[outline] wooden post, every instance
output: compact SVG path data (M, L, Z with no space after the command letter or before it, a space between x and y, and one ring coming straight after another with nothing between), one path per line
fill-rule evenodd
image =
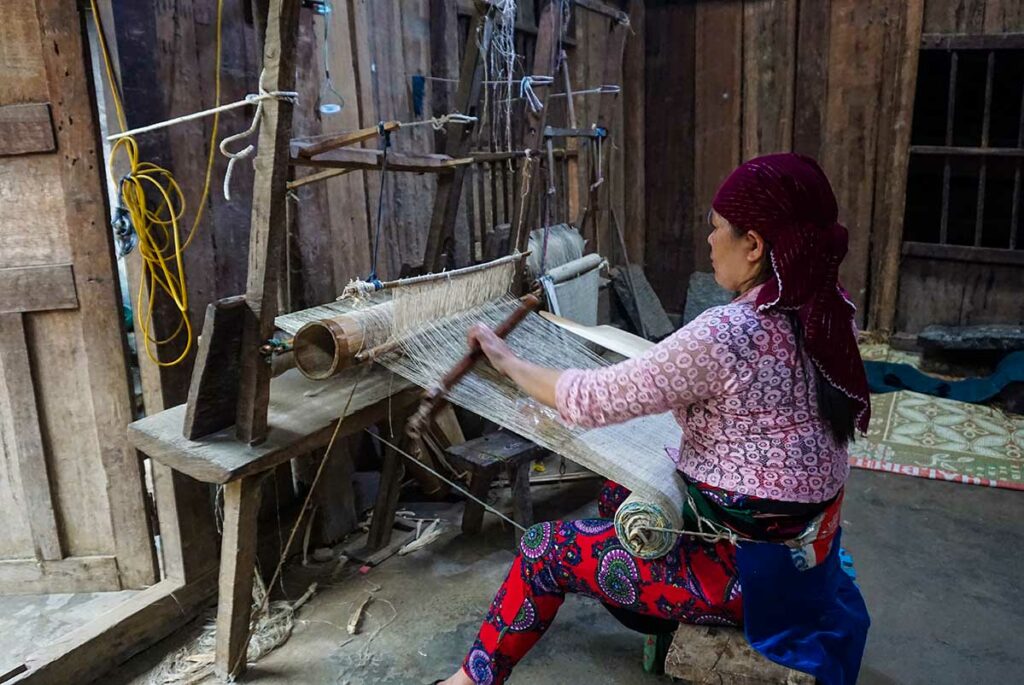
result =
M263 102L263 113L259 135L259 152L255 160L246 301L247 309L242 339L241 370L236 426L238 439L251 444L262 442L266 438L271 368L259 352L260 343L272 337L276 312L276 288L284 228L286 224L285 206L293 105L286 101L271 99ZM289 0L271 0L264 49L264 87L269 91L295 89L295 64L299 3Z
M367 548L371 551L377 551L388 545L390 541L401 484L405 471L403 457L392 448L387 445L383 446L384 460L370 529L367 540Z
M888 164L880 168L876 178L876 203L872 226L872 244L880 247L873 259L875 265L872 271L878 275L870 290L871 297L868 312L868 327L873 330L894 331L903 233L903 217L909 159L909 146L918 68L919 48L924 12L924 0L912 0L905 5L902 38L893 71L889 76L889 86L885 89L896 105L881 110L891 112L895 120L893 127L881 126L882 131L892 131L891 144L880 148Z
M476 116L482 87L483 60L481 56L486 54L491 38L492 20L488 13L487 4L477 0L461 67L459 85L454 104L456 111L472 116ZM428 272L442 268L441 257L446 239L453 230L467 167L459 166L451 173L439 177L424 255L424 266ZM452 127L448 132L445 154L455 159L464 157L475 138L478 126ZM480 35L479 45L476 36Z
M561 22L561 12L555 7L553 2L548 1L542 10L539 22L532 73L543 76L554 76L554 71L559 33L562 29ZM541 176L539 169L540 163L539 158L529 170L529 191L524 198L519 188L515 189L512 223L512 233L516 240L516 249L523 251L527 246L537 199L540 191L539 187ZM548 98L550 89L544 89L544 95L540 98L543 106L537 113L527 108L524 138L524 147L535 152L539 152L544 145L543 136L548 108Z
M252 595L257 545L257 523L260 501L262 474L230 482L224 486L224 516L219 585L220 596L216 625L215 669L220 677L235 678L245 670L252 604Z

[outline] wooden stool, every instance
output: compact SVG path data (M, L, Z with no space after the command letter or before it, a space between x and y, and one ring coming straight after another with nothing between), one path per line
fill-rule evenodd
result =
M681 624L676 631L665 661L665 674L694 685L814 685L815 680L813 676L781 666L767 659L755 651L748 643L741 629Z
M507 469L513 500L513 520L526 528L533 524L532 504L530 492L530 472L533 461L544 453L544 449L524 438L506 431L498 431L448 448L447 454L454 465L470 472L470 492L479 499L485 501L491 484L503 469ZM463 533L476 533L481 530L484 511L483 505L467 499L462 521ZM522 536L517 529L516 542Z

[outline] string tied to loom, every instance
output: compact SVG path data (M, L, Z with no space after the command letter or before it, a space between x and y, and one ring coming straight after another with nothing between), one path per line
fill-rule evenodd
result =
M543 103L532 88L535 86L547 86L552 84L554 80L551 76L526 75L520 81L520 97L526 100L532 111L536 113L543 109Z
M247 94L242 102L256 105L256 109L251 123L248 129L234 135L224 138L219 145L220 153L229 159L225 175L223 185L224 196L226 201L231 201L230 184L235 163L239 160L249 158L256 150L255 144L250 144L241 150L233 153L228 149L229 145L237 141L251 136L257 131L261 121L263 110L263 103L268 100L277 100L297 104L299 94L295 91L267 91L264 85L265 69L261 73L259 79L259 92L255 94Z

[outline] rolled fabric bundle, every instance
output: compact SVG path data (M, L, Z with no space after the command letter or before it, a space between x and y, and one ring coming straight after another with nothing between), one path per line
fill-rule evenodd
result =
M633 556L647 560L661 558L673 550L679 534L662 530L653 530L651 528L681 530L683 523L682 508L669 507L642 496L631 494L622 504L615 513L614 522L616 534L622 544Z

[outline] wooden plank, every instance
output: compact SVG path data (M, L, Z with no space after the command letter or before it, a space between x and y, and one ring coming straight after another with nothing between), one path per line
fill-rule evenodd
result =
M665 661L665 673L673 678L681 679L694 685L814 685L814 676L796 671L774 663L758 653L749 645L741 629L725 627L701 626L681 624L676 631Z
M863 326L868 287L872 217L874 199L879 121L877 99L884 80L884 58L890 3L886 0L832 0L829 52L829 71L826 107L826 146L821 163L835 191L840 209L840 220L849 230L849 251L840 270L840 276L858 310L858 325Z
M909 147L909 152L913 154L929 155L973 157L1019 157L1024 158L1024 149L1018 148L987 148L977 147L922 145L913 145Z
M36 396L22 314L0 313L0 378L4 379L0 387L0 395L4 400L0 413L9 412L11 439L3 441L9 450L13 446L15 457L7 472L15 475L17 480L11 483L16 498L20 500L31 534L35 560L60 560L63 555L56 519L45 450L41 435Z
M77 293L82 311L89 314L78 317L84 356L75 362L88 368L88 387L94 418L93 435L105 475L118 574L123 588L141 588L156 580L155 552L146 507L141 463L126 441L124 429L132 417L121 317L120 297L105 206L105 187L96 142L96 122L92 108L93 96L91 75L87 73L77 6L58 0L37 0L36 9L44 48L42 52L51 95L58 149L62 151L59 169L63 188L63 200Z
M354 169L328 169L320 172L315 172L297 179L291 180L287 183L287 190L294 190L303 186L322 181L349 173Z
M318 136L303 138L293 138L291 142L292 155L296 154L301 157L311 158L328 151L375 139L381 134L381 129L385 132L397 131L401 126L400 122L394 121L388 121L374 126L352 131L324 134Z
M606 159L608 185L599 189L607 199L607 211L599 213L600 244L604 246L604 254L608 256L620 254L623 242L618 238L615 222L620 221L625 212L623 168L623 156L619 150L625 137L623 103L621 96L603 95L597 98L597 124L612 132L612 140L603 141L603 155ZM602 67L602 84L622 84L627 37L632 29L628 24L614 23L606 39L601 41L605 51ZM615 262L624 263L628 256L624 255Z
M468 40L460 69L459 84L454 103L457 111L472 116L478 116L482 87L483 62L481 52L486 53L489 48L492 27L491 20L478 4L469 27L469 36L479 36L479 40ZM465 175L465 166L438 180L424 254L423 265L428 270L437 270L441 265L441 257L445 241L453 230ZM449 133L445 150L446 154L453 158L462 158L472 147L476 127L463 126Z
M287 187L292 192L286 205L291 222L286 239L286 260L291 264L284 273L284 284L278 288L290 292L287 302L289 309L298 309L331 300L338 295L343 284L363 269L368 262L365 198L360 171L329 169L294 178L307 171L293 168ZM344 53L349 36L347 11L337 11L323 17L307 11L300 14L296 51L296 72L316 76L298 79L296 84L299 100L293 114L292 135L316 137L340 130L355 130L360 128L357 99L351 88L352 74L352 52ZM323 82L328 69L344 105L339 112L329 115L320 114L319 107L326 98L335 99ZM330 45L322 45L325 28L330 38ZM336 174L347 178L331 180ZM361 237L364 249L360 250L358 242Z
M828 50L830 23L830 0L800 3L798 17L794 100L793 151L811 156L816 159L821 157L823 142L822 136L825 127L824 112L828 82Z
M540 170L542 164L538 159L531 165L530 172L529 191L524 197L517 192L513 213L512 226L516 250L525 251L531 230L537 227L535 217L540 206L540 199L546 186L543 182ZM556 51L561 28L561 11L557 11L552 1L544 3L538 24L538 35L534 53L532 74L553 77L556 60L558 55ZM523 148L538 151L544 147L543 135L548 109L549 89L545 89L540 96L543 107L535 113L531 108L526 112L523 139Z
M694 191L692 208L693 271L711 271L710 254L706 243L707 231L706 216L715 192L726 177L741 161L741 140L742 11L740 3L699 3L696 9L694 99L697 104L694 116Z
M695 75L695 50L702 38L695 33L698 19L709 10L705 3L659 3L647 5L646 13L646 99L645 128L646 206L645 269L652 286L668 311L682 311L686 292L687 275L696 268L696 260L709 251L701 242L706 236L704 224L695 221L695 184L703 183L707 173L699 162L692 167L696 144L718 146L721 142L709 128L710 119L703 120L704 134L713 137L702 143L695 125L695 103L699 102L701 107L714 106L722 100L723 93L705 94L705 98L716 97L716 104L695 97L695 89L709 85L708 78ZM726 146L701 150L708 163L730 153ZM739 121L737 108L734 135L734 154L738 157ZM705 17L706 31L720 31L714 18ZM714 8L732 7L734 3L715 3ZM680 173L665 173L665 168L678 168ZM725 96L738 99L738 91Z
M22 267L0 268L0 314L15 312L24 312L60 309L74 309L78 307L78 301L73 270L71 264Z
M792 145L797 32L797 0L765 0L744 3L743 26L743 107L742 121L743 141L743 158L748 159L762 154L789 151Z
M89 682L193 620L197 613L216 593L216 574L212 572L186 585L175 579L166 579L140 592L116 607L77 629L67 632L54 641L28 656L25 661L29 671L4 685L62 685L73 682Z
M346 441L337 441L331 454L324 456L318 452L319 459L313 459L314 469L318 464L320 458L329 460L324 466L318 490L314 495L316 510L315 524L317 544L333 545L357 528L359 521L353 484L354 467L352 455Z
M383 162L383 150L355 148L342 148L329 151L314 158L293 156L289 163L295 166L304 166L372 170L381 170ZM467 158L455 159L447 155L430 153L415 154L390 151L387 156L387 170L391 172L446 173L459 166L466 166L472 161ZM293 145L293 152L301 152L302 148Z
M219 431L204 437L203 441L191 441L180 435L186 406L179 406L137 421L129 426L129 438L135 446L153 459L203 482L222 483L265 470L326 444L341 411L359 378L341 433L350 434L372 424L390 411L416 400L419 394L408 383L377 366L360 378L364 368L356 368L325 381L310 381L293 369L274 379L267 440L260 445L251 447L234 440L230 431Z
M260 442L266 438L271 369L260 355L259 346L273 335L276 304L277 269L284 238L287 167L293 105L284 100L269 100L264 102L255 167L246 295L248 311L243 336L239 401L237 410L236 433L239 440L252 444ZM295 81L295 47L299 7L296 3L279 0L271 0L264 52L265 86L267 90L293 90Z
M187 406L183 428L183 436L193 440L201 436L232 426L235 420L240 374L241 339L244 321L245 297L235 296L208 304L202 334L200 338L187 401Z
M405 458L388 445L382 445L384 456L377 495L373 511L373 516L367 538L366 548L371 552L382 550L390 543L402 481L406 472Z
M888 119L880 125L879 158L872 226L872 244L879 248L872 250L872 275L871 301L868 311L868 327L873 330L892 331L895 323L900 261L900 247L903 237L903 221L909 159L910 138L917 78L919 36L923 20L925 0L913 0L905 4L900 20L890 27L890 42L892 53L885 61L892 68L884 74L883 105L880 109Z
M985 11L984 33L989 34L994 34L1016 32L1024 32L1024 5L1018 0L987 0Z
M0 106L0 156L50 152L56 149L49 103L30 103Z
M622 157L624 206L623 220L627 250L631 261L642 266L646 265L646 247L647 209L645 164L646 128L645 7L643 0L630 0L628 7L631 31L626 39L625 52L622 74L623 129L619 137L624 150ZM569 221L574 221L576 215L570 201ZM573 188L577 187L574 176L569 183L571 199Z
M219 596L216 625L215 670L220 677L233 679L245 672L247 664L246 654L250 636L250 623L257 542L257 517L259 510L262 476L251 476L227 483L224 487L224 516L219 577Z
M936 260L961 262L981 264L996 264L1018 266L1024 266L1024 251L981 247L915 242L907 241L902 244L902 254L907 256L927 258Z
M83 556L52 560L26 559L0 560L0 594L26 594L94 592L100 589L120 587L116 557L109 555Z
M989 0L929 0L925 5L925 12L923 21L924 31L931 33L980 33L984 25L986 4Z
M210 486L155 461L151 461L152 474L163 556L163 569L165 577L176 579L183 583L194 581L218 566L218 551L220 537L214 515Z
M927 50L963 50L968 49L989 50L1024 49L1024 33L967 34L923 33L920 38L920 48Z

